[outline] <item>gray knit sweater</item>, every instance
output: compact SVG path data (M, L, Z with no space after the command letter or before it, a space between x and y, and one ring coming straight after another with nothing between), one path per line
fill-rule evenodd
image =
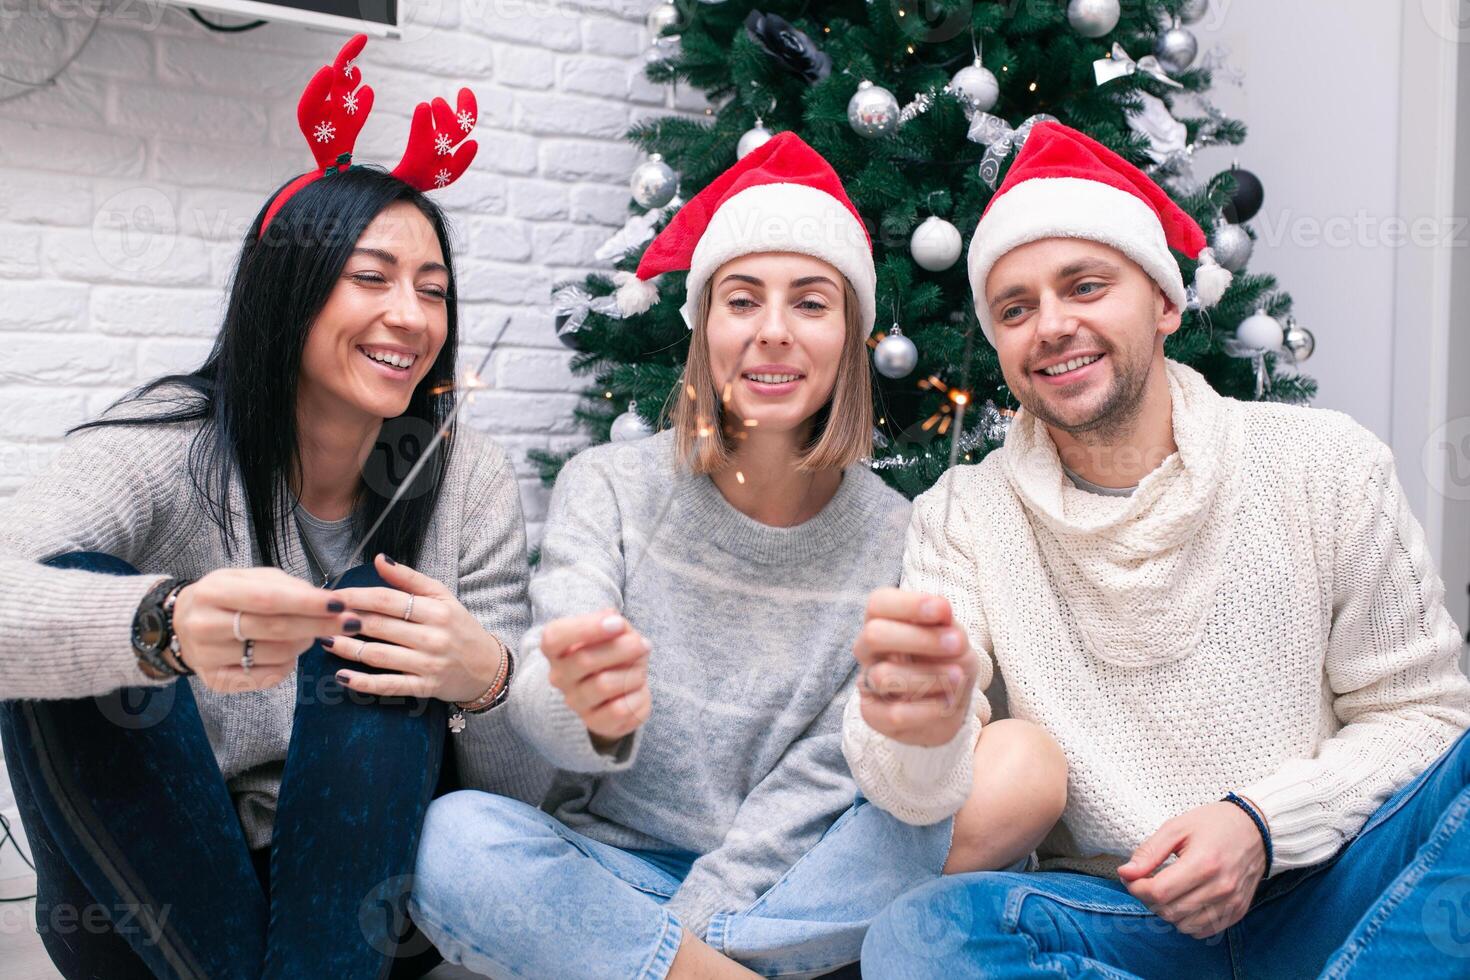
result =
M189 479L187 457L198 423L104 428L72 434L47 470L0 504L0 698L62 699L99 695L121 687L155 684L138 670L130 642L131 622L141 598L164 576L197 578L217 568L258 565L239 480L233 481L229 504L235 516L232 558ZM524 529L516 479L503 449L480 434L461 426L417 569L449 586L486 629L513 645L528 623ZM204 725L252 849L269 844L281 772L292 730L296 679L294 673L274 688L223 696L190 679ZM470 719L466 731L452 737L464 782L535 803L541 801L551 770L513 731L504 707ZM145 574L124 578L43 567L35 563L59 553L99 551L124 559ZM283 569L305 580L310 577L294 521L288 518ZM115 417L138 417L151 404L124 406Z
M533 617L509 702L516 727L560 769L545 808L574 830L618 848L690 851L700 856L670 906L685 927L702 936L713 913L745 909L815 844L856 795L839 745L842 710L856 669L852 649L870 590L897 583L909 503L863 466L849 467L835 496L817 516L794 528L771 527L732 508L708 476L695 477L676 468L671 432L645 439L590 449L570 460L557 481L545 530L540 567L531 584ZM607 754L597 752L585 727L548 680L548 663L538 647L541 630L550 619L616 606L652 644L649 673L654 706L651 720Z

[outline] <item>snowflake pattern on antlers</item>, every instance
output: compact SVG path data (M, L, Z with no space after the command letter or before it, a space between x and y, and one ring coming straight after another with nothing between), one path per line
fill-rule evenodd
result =
M351 166L355 142L373 106L373 88L362 84L362 72L356 63L366 44L367 35L359 34L346 41L331 64L320 68L307 84L298 103L297 122L318 166L294 179L274 197L261 224L261 238L277 213L299 189L330 173L344 171ZM468 138L476 122L477 102L471 89L460 88L454 108L442 97L416 105L404 154L392 174L420 191L444 188L456 181L472 163L478 148L476 141Z

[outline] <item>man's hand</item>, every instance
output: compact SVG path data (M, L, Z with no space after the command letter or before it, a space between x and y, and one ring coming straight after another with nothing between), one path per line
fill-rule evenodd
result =
M963 629L954 623L951 606L941 597L885 587L872 593L867 606L866 622L855 643L854 654L861 665L859 685L863 717L873 729L900 742L920 746L940 746L954 738L966 721L979 664Z
M1245 917L1265 870L1265 850L1261 835L1252 819L1233 803L1219 802L1200 807L1165 822L1117 871L1132 895L1187 936L1202 939L1221 933ZM1172 854L1178 859L1158 874L1148 877Z

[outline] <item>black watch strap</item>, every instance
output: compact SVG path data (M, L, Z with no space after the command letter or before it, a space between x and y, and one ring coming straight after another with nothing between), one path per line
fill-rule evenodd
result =
M157 583L141 600L133 620L131 638L133 650L141 668L146 675L155 680L178 676L180 672L173 667L163 655L169 647L172 637L172 631L169 613L164 607L165 600L178 584L177 580L169 578Z

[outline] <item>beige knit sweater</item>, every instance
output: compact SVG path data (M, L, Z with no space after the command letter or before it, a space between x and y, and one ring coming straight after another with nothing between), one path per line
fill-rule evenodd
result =
M1276 873L1329 859L1387 797L1437 758L1470 723L1470 684L1457 666L1462 637L1447 612L1421 529L1406 505L1388 448L1343 414L1222 398L1193 370L1171 362L1168 367L1177 450L1124 499L1078 491L1066 477L1045 426L1027 412L1018 415L1004 446L978 465L957 468L916 502L905 552L904 587L947 595L983 660L979 688L991 687L991 654L1001 675L989 694L1012 716L1037 722L1057 739L1070 763L1069 801L1061 824L1042 849L1043 866L1108 874L1165 820L1236 790L1263 808L1273 833ZM933 749L900 745L869 728L852 697L844 724L844 752L865 795L900 818L921 825L956 813L970 787L973 748L990 706L977 692L975 714L951 743Z
M0 504L0 698L60 699L99 695L121 687L157 684L139 671L130 643L131 623L141 598L164 576L197 578L220 568L257 565L240 481L232 483L229 505L236 516L232 557L191 483L187 467L189 447L200 427L196 424L91 428L71 436L47 469ZM448 586L487 629L514 647L529 624L525 535L516 477L502 447L462 425L417 568ZM292 731L296 674L270 689L233 695L214 693L193 677L190 681L214 754L231 791L250 847L269 844L282 768ZM513 729L504 707L470 718L465 731L452 737L464 783L539 804L552 771ZM42 567L37 562L59 553L99 550L127 561L144 574L122 577ZM288 515L283 569L296 577L311 578L294 522ZM155 409L123 406L115 417L137 417Z

